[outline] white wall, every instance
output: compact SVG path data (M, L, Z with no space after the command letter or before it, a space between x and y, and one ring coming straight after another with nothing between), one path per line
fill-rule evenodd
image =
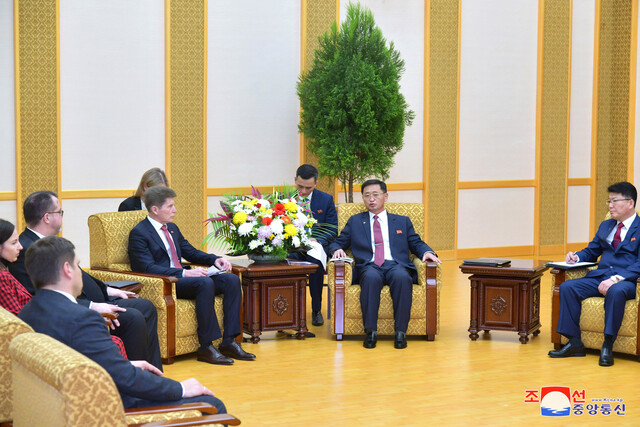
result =
M208 2L207 122L207 187L222 187L260 185L278 185L291 182L300 161L298 125L299 117L299 103L296 92L296 84L300 69L300 1L291 0L276 2L252 0L239 2Z
M0 147L1 151L0 160L0 191L16 191L15 177L16 173L15 164L15 120L14 73L13 14L13 1L0 1L0 83L0 130ZM8 219L4 211L0 210L0 214L5 216L0 217Z

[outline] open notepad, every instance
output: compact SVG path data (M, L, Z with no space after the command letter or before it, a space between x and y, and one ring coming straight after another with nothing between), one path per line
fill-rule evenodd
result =
M561 261L557 262L551 262L547 263L548 268L549 267L556 268L566 270L575 268L596 266L595 265L597 264L593 262L579 262L571 264Z
M343 261L345 262L352 263L354 262L353 258L347 257L338 257L340 258L330 259L330 261Z
M221 270L219 269L214 265L213 265L208 268L208 276L212 276L224 273L226 272L225 270Z

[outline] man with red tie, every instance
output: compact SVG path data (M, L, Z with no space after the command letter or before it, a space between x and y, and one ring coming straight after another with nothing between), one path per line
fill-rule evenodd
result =
M361 286L360 300L366 337L363 344L365 348L375 348L377 341L377 324L381 290L384 285L388 285L393 302L395 327L394 347L400 349L407 347L406 332L409 323L412 300L412 285L417 279L417 272L409 256L410 252L424 261L440 262L435 253L420 237L414 230L409 217L388 213L384 206L388 198L387 187L383 180L371 179L362 184L361 189L363 200L368 211L354 215L350 218L339 236L328 247L333 259L347 256L344 251L351 247L355 261L353 276Z
M570 264L577 262L595 262L600 257L597 269L591 271L583 278L566 281L560 287L560 310L557 331L570 340L562 349L550 351L548 355L553 358L576 357L585 356L585 350L581 337L579 326L582 300L591 297L604 297L605 319L604 340L599 361L599 366L613 366L612 348L622 322L626 300L635 298L636 288L636 281L640 275L639 247L640 243L640 220L635 211L638 190L629 182L620 182L608 187L609 196L607 202L611 218L602 222L594 238L585 249L575 253L569 252L566 256L566 262Z
M232 268L228 260L196 249L184 238L179 229L173 222L177 210L174 201L176 193L168 187L154 186L144 192L144 202L148 210L148 217L135 226L130 232L128 250L131 266L134 271L178 277L176 291L178 298L194 299L198 326L197 331L200 347L197 351L197 360L209 363L225 365L234 364L232 359L245 360L255 360L255 355L245 352L234 339L240 333L241 285L237 276L230 273L225 273L209 276L206 268L185 268L181 263L182 258L194 263L208 266L215 265L219 270L228 271ZM223 293L224 333L221 332L214 308L214 297ZM212 342L222 336L222 342L218 348L213 347Z

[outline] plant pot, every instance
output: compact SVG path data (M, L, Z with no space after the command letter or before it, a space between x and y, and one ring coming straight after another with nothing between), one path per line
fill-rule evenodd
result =
M286 258L286 255L284 256L272 254L266 254L251 253L246 256L253 261L258 264L274 264L278 263L282 261Z

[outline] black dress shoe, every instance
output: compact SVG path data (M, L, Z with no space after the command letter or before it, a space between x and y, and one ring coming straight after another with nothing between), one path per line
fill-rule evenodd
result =
M403 349L407 347L407 343L406 336L405 332L400 331L396 331L395 336L394 343L394 347L397 349Z
M553 350L548 353L549 357L554 358L577 357L583 357L586 355L584 346L581 342L579 345L573 344L570 342L563 347L559 350Z
M234 340L231 344L227 345L219 345L219 349L221 353L225 356L236 359L241 360L255 360L256 356L253 354L244 351L240 345Z
M197 360L213 364L230 365L234 363L234 361L220 353L213 345L208 345L210 346L205 349L198 348L197 353Z
M611 366L615 363L614 362L613 356L611 348L607 346L603 346L601 350L601 354L599 360L599 365L602 366Z
M368 332L364 341L363 346L366 348L371 349L376 347L377 341L377 332L375 331L371 331L373 332Z
M312 311L312 325L315 326L321 326L324 324L324 320L321 311Z

